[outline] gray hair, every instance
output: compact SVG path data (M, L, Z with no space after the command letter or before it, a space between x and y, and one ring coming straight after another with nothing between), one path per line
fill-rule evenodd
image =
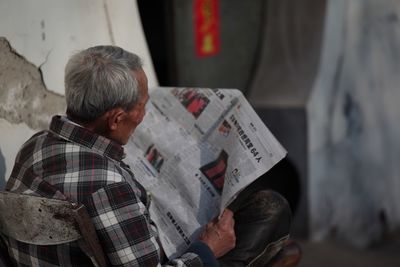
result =
M115 46L95 46L79 52L71 57L66 66L65 71L65 93L67 105L67 114L71 117L83 121L87 121L94 120L113 108L120 107L125 110L129 110L136 104L139 99L139 90L138 82L132 71L140 70L142 67L142 61L138 56Z

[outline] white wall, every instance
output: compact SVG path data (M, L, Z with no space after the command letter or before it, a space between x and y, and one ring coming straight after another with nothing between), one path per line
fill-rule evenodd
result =
M158 85L150 55L148 50L135 0L0 0L0 37L5 37L18 54L22 55L26 60L20 58L11 52L4 43L0 43L0 96L0 150L5 160L6 171L0 169L0 183L9 177L15 156L21 144L37 130L45 128L48 120L54 113L65 110L62 97L64 93L63 79L64 67L70 55L76 51L92 46L102 44L113 44L140 55L144 62L144 69L147 74L150 88ZM42 71L45 88L39 74L35 66ZM56 93L46 92L46 88ZM4 162L0 162L0 167L4 166Z
M328 4L323 49L319 75L316 81L308 107L309 114L310 184L309 195L311 216L310 230L314 239L320 240L332 236L360 247L365 247L380 239L387 232L400 228L400 166L398 162L400 155L400 127L398 123L400 116L400 74L400 2L395 0L330 0Z
M0 143L1 152L4 157L6 169L5 170L5 177L9 177L13 166L15 157L18 151L18 148L30 137L36 132L23 123L21 124L12 124L5 120L4 119L0 119L1 138Z
M70 55L76 51L92 46L102 44L112 44L120 46L127 50L139 54L144 60L145 64L144 68L149 80L149 87L157 86L157 81L143 32L137 5L135 0L34 0L0 0L0 36L4 36L18 52L42 70L45 84L47 88L61 94L64 92L63 79L64 67Z

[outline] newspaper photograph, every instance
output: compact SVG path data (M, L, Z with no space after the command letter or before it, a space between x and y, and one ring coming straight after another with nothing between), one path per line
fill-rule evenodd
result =
M151 195L150 213L159 230L161 242L167 257L174 257L184 252L192 241L196 241L204 226L223 211L243 189L271 168L286 155L286 151L269 131L239 90L228 89L180 88L159 87L152 89L146 109L146 115L143 121L135 131L125 148L127 156L125 160L131 167L137 179Z

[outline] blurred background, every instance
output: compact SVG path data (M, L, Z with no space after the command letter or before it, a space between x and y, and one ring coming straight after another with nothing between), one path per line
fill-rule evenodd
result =
M20 145L37 130L47 128L51 115L65 112L63 78L64 68L69 56L78 50L99 44L118 45L143 57L150 87L161 86L236 88L242 91L266 125L288 151L288 156L259 180L283 194L288 200L294 213L292 237L300 242L304 256L299 266L400 266L400 163L400 127L398 123L400 116L400 1L392 0L131 0L0 0L0 187L3 187L10 174L14 158Z

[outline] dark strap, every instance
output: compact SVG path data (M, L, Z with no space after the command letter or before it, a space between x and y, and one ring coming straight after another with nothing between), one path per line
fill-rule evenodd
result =
M13 266L11 259L8 253L8 247L6 244L5 238L0 232L0 267L6 267Z

